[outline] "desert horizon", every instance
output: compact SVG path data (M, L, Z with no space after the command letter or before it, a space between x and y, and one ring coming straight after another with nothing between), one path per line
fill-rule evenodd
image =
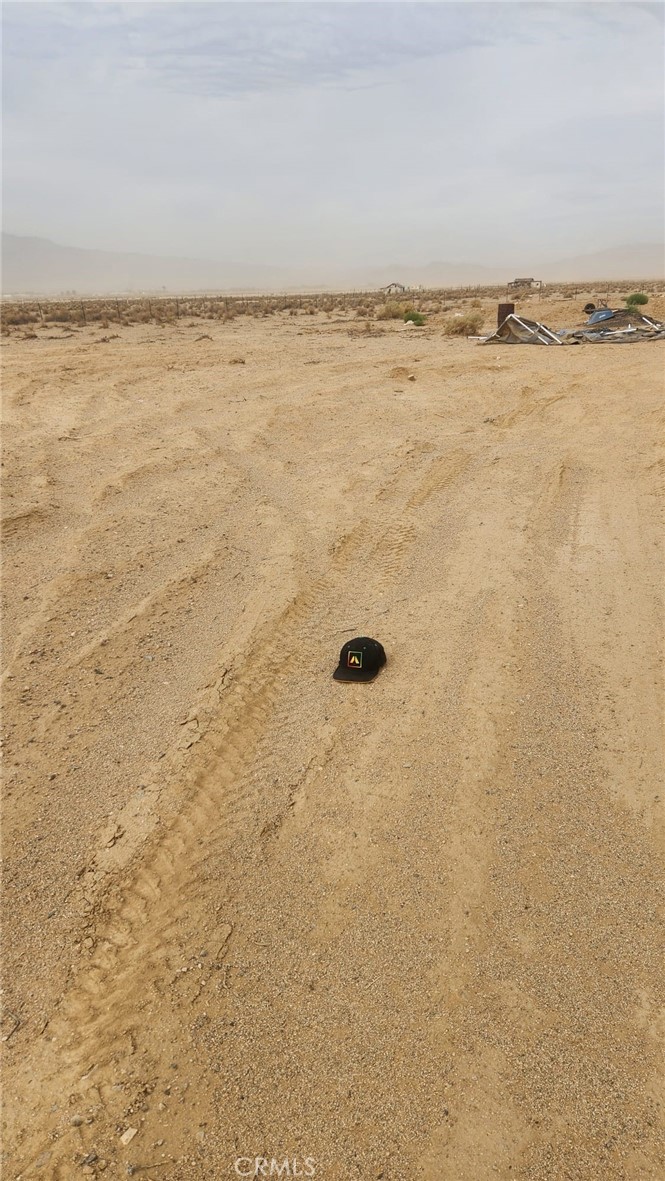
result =
M348 267L336 274L334 266L318 267L319 274L327 277L316 281L317 267L310 268L309 277L284 267L260 267L220 261L97 251L62 246L47 240L3 233L2 288L7 298L35 295L55 297L71 290L88 297L106 294L128 295L131 288L149 293L190 294L207 292L260 294L362 291L378 289L397 281L411 288L436 289L475 287L498 289L520 276L529 276L550 286L561 284L665 280L665 245L660 243L624 245L585 255L529 265L482 266L475 263L430 262L417 266L396 262L355 270Z

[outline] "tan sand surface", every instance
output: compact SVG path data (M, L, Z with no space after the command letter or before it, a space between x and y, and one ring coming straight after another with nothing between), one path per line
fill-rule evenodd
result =
M4 641L5 1179L142 1176L168 1181L218 1181L265 1159L322 1181L427 1181L663 1179L663 1167L662 780L662 343L545 348L482 346L426 329L305 315L66 332L51 326L4 344ZM389 664L371 685L341 685L330 678L342 643L360 633L383 641Z

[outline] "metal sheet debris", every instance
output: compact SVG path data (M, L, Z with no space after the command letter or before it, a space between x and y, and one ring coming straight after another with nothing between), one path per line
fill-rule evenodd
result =
M491 335L483 339L481 343L531 344L548 345L561 345L562 341L558 336L543 324L521 317L516 314L511 314L506 317L498 329Z

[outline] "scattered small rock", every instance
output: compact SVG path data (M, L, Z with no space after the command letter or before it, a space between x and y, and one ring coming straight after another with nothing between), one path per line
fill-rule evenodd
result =
M130 1127L121 1135L120 1139L121 1143L126 1147L134 1138L137 1135L138 1129Z

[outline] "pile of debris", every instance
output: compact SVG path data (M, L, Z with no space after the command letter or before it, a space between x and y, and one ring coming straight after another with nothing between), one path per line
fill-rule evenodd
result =
M537 322L525 318L512 313L505 318L495 333L483 339L481 343L533 344L560 345L564 342L547 327Z
M607 342L618 343L665 338L665 325L649 316L633 308L617 309L602 309L593 312L584 326L578 329L566 330L558 334L562 337L565 343L580 343L586 341L597 343Z
M483 344L497 343L550 345L577 344L585 342L598 343L620 343L658 339L665 339L665 324L650 317L632 308L614 310L603 308L594 311L582 327L554 332L544 325L514 314L508 315L494 333L479 342Z

